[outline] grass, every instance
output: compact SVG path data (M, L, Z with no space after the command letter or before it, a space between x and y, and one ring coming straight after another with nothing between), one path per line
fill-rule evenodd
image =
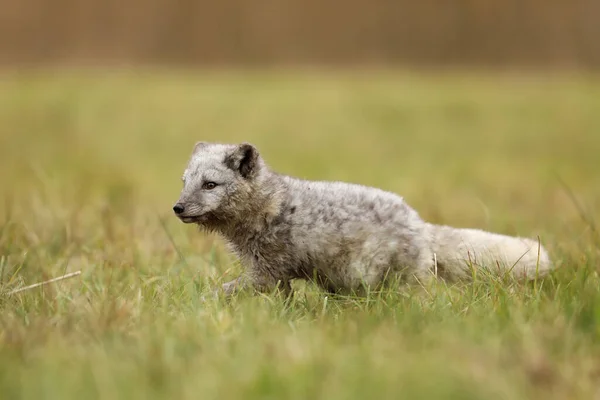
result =
M324 72L298 73L83 72L4 73L0 86L0 392L3 398L193 399L234 398L306 399L401 398L461 399L592 398L600 395L596 384L600 371L600 242L593 223L600 207L598 172L600 148L600 81L595 77L472 74L420 75L386 72L342 73ZM311 284L297 284L297 295L288 305L275 296L252 296L244 292L229 302L220 299L200 300L211 288L238 274L241 268L216 237L205 235L175 220L170 209L181 189L180 177L195 140L255 142L271 166L282 172L312 179L339 179L376 186L402 194L428 221L542 238L559 267L551 277L528 285L481 277L472 284L447 285L441 282L427 289L402 287L361 298L330 298ZM9 290L78 270L81 276L9 296Z

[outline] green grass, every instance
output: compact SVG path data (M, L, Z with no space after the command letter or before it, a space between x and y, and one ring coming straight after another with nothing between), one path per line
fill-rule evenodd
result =
M0 83L0 390L3 399L127 398L214 399L238 398L301 399L407 398L456 399L592 398L599 395L597 383L600 372L600 241L593 222L600 209L600 80L594 77L472 74L420 75L387 72L339 73L188 73L161 71L139 73L55 72L5 74ZM170 210L181 189L180 175L196 140L253 141L274 169L305 178L344 180L376 186L399 193L429 221L542 238L560 268L548 278L528 285L483 278L475 283L418 288L400 287L363 298L331 298L310 284L298 284L296 296L288 305L276 296L252 296L245 292L228 302L221 299L201 300L201 296L241 271L236 259L226 252L222 242L177 221ZM9 290L81 269L82 276L10 296Z

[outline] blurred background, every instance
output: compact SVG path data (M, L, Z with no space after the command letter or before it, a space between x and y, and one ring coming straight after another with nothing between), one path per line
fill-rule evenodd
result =
M555 232L578 216L557 175L566 180L576 194L597 205L594 169L600 149L600 94L596 71L600 64L600 3L596 0L417 1L405 0L287 0L228 1L2 0L0 18L0 145L2 188L13 199L19 187L27 198L26 182L51 182L63 198L68 187L78 194L62 200L64 207L83 193L106 201L112 211L136 198L167 215L180 187L179 177L195 140L253 141L275 170L306 178L346 180L380 187L403 194L428 219L437 222L481 227L529 235L542 230Z
M452 1L430 0L374 0L370 1L342 0L259 0L255 1L151 0L142 1L92 0L2 0L0 19L0 63L9 66L21 65L32 66L51 64L160 64L206 66L323 65L394 65L428 67L453 66L571 67L594 68L600 66L600 2L593 0L517 0L495 1L469 0Z

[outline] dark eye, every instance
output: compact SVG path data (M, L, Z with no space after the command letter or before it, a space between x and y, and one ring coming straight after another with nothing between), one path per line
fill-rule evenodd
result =
M206 182L203 184L203 188L209 190L213 189L218 185L214 182Z

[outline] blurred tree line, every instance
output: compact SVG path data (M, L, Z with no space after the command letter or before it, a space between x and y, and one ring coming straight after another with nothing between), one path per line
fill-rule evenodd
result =
M418 66L458 65L599 67L600 63L600 0L291 0L0 0L0 63L4 65L28 65L77 63L110 64L247 65L324 64L398 64Z

